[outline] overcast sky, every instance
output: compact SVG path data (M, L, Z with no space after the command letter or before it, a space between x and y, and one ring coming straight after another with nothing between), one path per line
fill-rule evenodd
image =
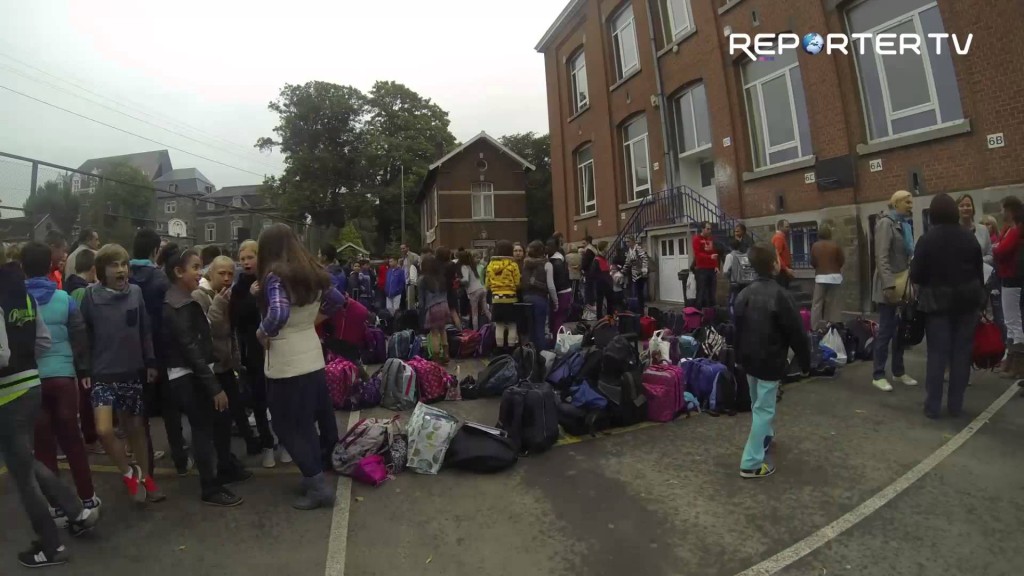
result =
M0 85L164 144L153 143L74 116L0 87L0 151L76 167L89 158L174 147L209 158L204 160L171 148L175 168L197 167L219 187L255 183L281 168L280 156L260 154L251 147L258 137L271 134L277 119L266 107L284 84L323 80L368 90L376 80L395 80L432 99L450 113L452 132L462 141L483 130L495 136L517 132L548 130L543 59L533 48L564 6L565 0L392 0L388 2L357 2L353 0L177 0L171 3L130 0L0 0ZM20 206L27 195L26 168L0 157L0 199L3 205ZM139 122L114 110L151 122Z

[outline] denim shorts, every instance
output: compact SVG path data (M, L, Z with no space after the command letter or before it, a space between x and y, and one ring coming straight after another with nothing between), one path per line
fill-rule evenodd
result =
M116 411L138 416L144 414L143 389L143 384L141 380L137 379L125 382L93 382L92 386L91 399L93 407L103 407L110 406Z

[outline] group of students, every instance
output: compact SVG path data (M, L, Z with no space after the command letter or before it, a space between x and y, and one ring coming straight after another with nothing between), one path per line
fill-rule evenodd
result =
M347 304L323 266L305 249L289 226L278 224L263 231L259 240L243 242L236 261L204 250L207 262L199 252L163 242L155 230L140 229L133 240L132 257L118 244L99 245L97 233L87 229L79 239L80 247L69 255L63 238L53 233L45 243L32 242L0 252L0 451L39 539L18 560L29 567L63 564L68 556L56 530L65 526L74 537L91 529L100 516L101 502L94 492L87 454L105 454L120 472L127 494L138 503L161 503L167 498L153 477L154 455L147 416L158 408L164 418L171 454L180 475L198 469L200 500L209 505L231 507L243 502L229 487L253 476L231 451L231 426L234 419L251 455L263 454L263 466L274 466L275 445L280 442L282 460L294 460L302 475L302 491L292 506L303 511L333 505L335 492L322 472L338 434L324 378L324 359L315 326ZM58 480L57 445L68 460L76 490ZM187 448L181 429L181 414L188 418L192 434ZM257 432L250 429L247 411L252 410ZM250 393L243 395L239 375Z

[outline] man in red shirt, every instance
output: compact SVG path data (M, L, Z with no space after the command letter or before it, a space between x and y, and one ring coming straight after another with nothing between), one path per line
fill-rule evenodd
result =
M692 243L697 292L697 308L715 307L716 282L719 265L719 260L712 236L712 227L710 222L704 222L700 234L694 236Z
M793 277L792 264L792 256L788 243L788 237L790 230L790 225L788 221L783 219L778 222L777 227L777 231L772 238L772 242L777 252L780 265L780 271L776 279L779 284L785 288L788 288L790 281Z
M51 270L48 279L55 282L58 290L63 289L63 273L62 275L63 264L67 255L67 242L63 235L57 230L52 230L47 233L45 240L47 245L51 248Z

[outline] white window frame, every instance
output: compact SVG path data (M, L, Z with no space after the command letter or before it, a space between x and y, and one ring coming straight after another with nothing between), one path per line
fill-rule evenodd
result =
M471 187L472 218L479 220L492 220L495 218L494 209L494 187L493 183L487 182L472 182Z
M744 78L743 93L745 101L749 98L747 90L756 86L761 119L761 127L765 140L765 166L756 166L758 155L754 140L756 135L752 133L750 123L753 119L748 117L747 121L752 157L755 162L755 169L764 169L802 160L810 156L810 151L805 152L801 147L800 138L800 132L790 71L798 67L798 62L748 84ZM791 119L793 127L793 140L788 142L772 146L767 121L762 88L764 84L776 79L781 76L785 76L789 98ZM772 153L789 149L797 147L797 158L772 164L770 158Z
M165 201L164 209L165 214L175 214L177 206L176 205L176 201L172 200Z
M585 54L585 50L581 47L570 60L569 64L570 82L570 88L572 91L571 103L573 115L577 114L589 108L589 90Z
M705 103L707 109L707 88L705 84L699 83L680 93L676 97L673 104L673 112L678 115L687 114L689 122L683 123L683 127L688 127L692 129L693 141L698 144L694 149L686 151L680 134L676 133L676 145L679 152L678 157L683 158L712 148L713 138L711 135L711 123L709 118L708 124L709 130L709 142L703 146L699 145L699 139L697 133L697 118L693 96L693 91L699 87L704 87L705 95ZM686 94L690 94L690 102L689 111L682 110L683 98ZM705 109L705 114L709 114L709 110Z
M640 114L622 126L621 131L623 139L623 147L625 166L633 166L632 173L626 173L627 195L627 201L632 202L641 200L651 194L651 169L649 143L648 137L649 129L642 134L628 141L625 140L627 128L631 125L641 120L646 123L646 116ZM642 186L637 185L636 163L634 157L635 148L642 141L644 145L644 151L648 175L647 184Z
M580 215L585 216L597 213L595 169L592 145L589 144L579 149L574 154L577 166L578 194ZM580 154L586 151L590 151L590 159L580 163ZM592 198L587 198L587 189L589 188L593 190ZM588 187L588 183L592 185Z
M439 206L439 198L438 191L435 185L432 190L433 199L432 203L433 209L431 215L431 228L435 228L438 224Z
M168 191L172 193L173 193L177 192L178 186L177 184L168 184Z
M668 43L677 39L690 32L694 27L691 5L691 0L662 0L661 5L664 16L664 20L667 25L667 32L671 35L668 39ZM673 6L681 7L686 16L687 22L682 26L677 26Z
M207 201L206 204L206 210L211 211L216 209L216 205L212 202Z
M204 227L204 237L206 242L214 242L216 239L216 223L212 222L207 222Z
M635 19L631 4L626 6L611 19L611 23L613 58L616 68L616 76L619 81L623 80L640 68L639 49L636 32ZM622 35L626 33L632 34L633 44L632 63L627 69L625 55L621 41ZM628 18L624 18L628 12Z
M231 229L231 236L230 240L235 241L237 238L239 229L243 227L243 222L240 220L232 220L230 225Z
M213 187L209 185L204 186L204 190L206 194L211 194L213 191Z

